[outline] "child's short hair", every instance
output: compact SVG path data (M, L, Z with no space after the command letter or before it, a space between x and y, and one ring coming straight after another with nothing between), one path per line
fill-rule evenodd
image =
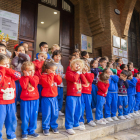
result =
M73 54L69 56L69 60L70 60L74 57L75 57L77 56Z
M35 70L35 66L34 63L30 62L31 61L27 61L23 63L21 69L22 73L25 69L26 70L27 67L33 66Z
M99 75L99 79L102 81L106 81L111 77L109 75L103 72L104 73L102 73Z
M106 73L108 69L111 69L107 67L107 69L106 67L103 71L103 73Z
M82 69L84 66L84 61L80 59L76 59L72 60L72 62L70 63L70 67L73 67L71 66L77 62L80 62L82 65Z
M82 51L81 53L81 57L83 57L87 55L89 53L86 51Z
M42 73L45 72L46 69L50 69L52 67L56 66L53 60L49 59L45 61L42 67Z
M134 73L134 77L137 77L138 74L139 76L140 72L136 73Z
M98 60L95 59L91 60L90 64L90 68L94 67L92 66L95 61L96 61Z
M59 45L57 44L53 44L51 48L52 51L54 48L59 48L60 49Z
M39 48L41 48L41 46L48 45L46 42L42 42L39 44Z
M99 63L101 63L107 60L103 57L99 60Z
M111 62L107 62L107 67L109 67L112 63Z
M128 64L129 65L133 64L133 62L129 61Z
M53 59L55 55L61 55L62 58L62 54L60 50L55 50L52 55L52 57Z
M127 70L123 70L120 74L122 74L126 76L128 76L128 71Z
M75 49L73 53L80 53L79 49Z
M122 70L126 67L124 66L128 66L126 64L122 64L120 67L121 71Z
M4 44L0 43L0 47L4 47L6 50L6 46Z
M133 75L131 71L128 71L128 76L129 78L132 74Z
M4 54L0 53L0 62L1 62L6 59L8 59L8 57Z
M46 57L47 60L48 55L47 57L47 53L43 52L39 52L38 56L39 55L41 55L41 54Z
M88 67L88 71L90 71L90 67L89 67L88 63L84 63L86 64L84 65Z
M107 60L108 60L110 59L106 56L102 57L105 58Z

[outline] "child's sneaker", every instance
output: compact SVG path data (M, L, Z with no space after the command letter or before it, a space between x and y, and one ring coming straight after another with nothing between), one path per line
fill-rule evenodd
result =
M128 116L132 118L133 116L134 115L128 114Z
M119 119L115 116L111 118L115 121L118 121Z
M76 132L72 129L67 129L66 132L71 135L74 135L75 133Z
M132 116L138 116L134 113L131 113Z
M37 133L35 133L30 135L28 134L31 138L32 137L36 138L41 136Z
M135 111L136 116L137 115L140 115L140 113L137 111Z
M96 123L98 124L105 125L106 123L101 119L99 120L97 120Z
M103 122L107 123L106 124L110 122L108 121L104 118L102 118Z
M106 121L113 122L113 119L110 117L104 119L108 120Z
M58 134L59 133L58 128L54 128L56 129L52 129L52 130L54 134Z
M127 119L131 119L132 118L128 115L123 116Z
M59 112L59 116L64 116L64 112L63 114L60 110Z
M28 139L27 134L23 134L25 135L22 135L22 139L25 140L23 139Z
M79 122L80 126L85 128L85 126L83 122Z
M95 122L93 121L91 121L87 124L93 127L96 126Z
M12 138L14 139L7 139L10 140L17 140L17 138Z
M123 120L127 119L123 116L119 116L119 119Z
M86 129L85 128L81 126L77 126L79 127L73 127L74 130L78 130L82 131Z
M49 136L50 135L49 130L50 129L45 129L44 131L43 129L43 133L45 136Z

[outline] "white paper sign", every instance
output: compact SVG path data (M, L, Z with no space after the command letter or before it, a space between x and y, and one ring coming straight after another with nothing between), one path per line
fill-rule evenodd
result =
M120 37L114 36L113 34L113 46L119 48L120 48Z
M127 51L127 41L123 39L121 39L121 49L123 49L123 50Z
M113 55L118 55L118 48L113 47Z
M123 52L120 48L119 51L119 56L123 57Z
M8 34L10 39L15 40L17 40L18 36L18 28L19 20L19 16L20 15L9 12L1 10L0 11L0 34L3 33L6 35L7 34Z
M127 51L123 51L123 57L127 58Z
M122 60L124 64L128 64L128 59L124 58L122 58Z

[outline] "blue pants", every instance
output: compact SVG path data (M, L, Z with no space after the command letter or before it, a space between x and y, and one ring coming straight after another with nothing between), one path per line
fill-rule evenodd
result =
M49 97L51 98L46 97L42 97L41 103L42 111L42 126L43 130L47 129L48 130L50 129L50 125L52 129L54 129L58 127L57 121L58 117L58 104L57 97Z
M131 113L133 113L134 108L135 104L135 95L128 95L128 114Z
M80 122L83 122L84 124L84 111L86 111L86 115L87 123L88 123L93 120L92 111L91 107L92 95L90 94L86 94L82 93L81 98L82 112L82 114L80 118Z
M111 117L115 117L117 112L117 106L118 98L118 94L116 93L112 93L108 92L106 98L105 111L104 110L105 114L105 118Z
M95 116L96 120L99 120L103 118L103 107L106 101L105 102L105 97L98 95L97 94L97 98L96 111Z
M16 112L15 107L15 103L11 104L3 105L0 105L0 113L1 111L0 118L0 140L2 140L2 131L4 123L5 123L6 132L7 136L7 139L12 139L16 138L15 132L16 130L17 124L16 115L15 117Z
M138 111L139 110L140 102L140 92L137 92L136 96L135 94L136 103L134 109L134 111Z
M58 87L60 86L57 87L58 91L58 96L57 97L58 101L58 105L59 111L61 111L63 103L63 87Z
M34 134L37 127L37 118L38 114L39 100L35 100L25 101L21 100L20 107L20 114L22 123L21 126L22 131L22 135L27 134L32 135L30 134Z
M75 96L68 96L66 97L66 101L65 116L65 128L68 129L72 129L74 127L78 127L79 125L79 121L82 113L81 104L81 97Z
M94 84L92 84L92 92L91 90L92 98L92 104L91 105L92 109L96 108L97 97L97 93L98 89L96 85Z
M128 115L128 96L118 96L118 116Z
M18 102L16 101L21 101L20 97L22 89L20 85L19 80L17 81L15 81L16 89L16 97L15 101Z
M37 88L38 86L39 98L39 108L38 112L42 112L41 107L41 97L42 99L41 93L43 88L42 85L38 84Z

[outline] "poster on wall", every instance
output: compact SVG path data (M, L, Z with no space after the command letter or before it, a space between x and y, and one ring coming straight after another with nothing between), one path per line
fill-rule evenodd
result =
M119 48L120 48L120 37L114 36L113 34L113 46Z
M121 39L121 49L127 51L127 41L123 39Z
M123 57L127 58L127 51L123 51Z
M81 49L82 51L86 51L90 53L92 53L92 37L84 35L85 34L81 34Z
M17 40L18 36L18 28L19 20L19 16L20 15L9 12L1 10L0 11L0 34L4 33L5 35L8 34L10 39L13 40Z
M124 58L122 58L123 64L128 64L128 59Z
M123 52L120 48L119 51L119 56L123 57Z
M113 55L118 55L118 48L113 47Z

